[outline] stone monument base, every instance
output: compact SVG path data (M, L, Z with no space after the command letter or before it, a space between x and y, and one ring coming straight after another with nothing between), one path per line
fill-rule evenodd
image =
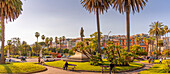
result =
M63 60L64 61L77 62L88 62L89 61L88 57L83 54L79 52L76 52L75 55L74 55L67 59Z

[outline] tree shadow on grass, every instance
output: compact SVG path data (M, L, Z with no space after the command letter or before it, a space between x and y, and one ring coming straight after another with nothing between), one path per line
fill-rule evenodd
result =
M6 65L3 65L6 70L8 74L11 74L12 72L10 68Z

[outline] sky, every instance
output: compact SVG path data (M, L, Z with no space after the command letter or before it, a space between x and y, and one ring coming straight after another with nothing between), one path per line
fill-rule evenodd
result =
M14 22L10 22L6 23L5 28L5 41L9 40L14 37L18 37L21 38L21 41L25 40L28 44L32 44L36 41L35 32L39 32L41 36L41 35L45 35L47 37L59 37L64 36L67 38L75 38L80 37L80 28L83 27L84 31L85 37L89 37L89 35L97 31L96 17L94 13L89 13L81 4L80 0L22 0L23 4L23 10L21 15ZM142 33L144 33L148 34L149 28L149 24L150 26L152 22L154 22L158 21L163 22L164 25L168 25L170 28L170 0L149 0L143 10L138 13L132 14L131 12L130 23L131 21L130 27L131 35ZM117 11L111 8L105 13L100 15L100 22L101 32L105 35L106 35L111 31L110 35L126 35L126 23L125 14L121 14ZM38 38L39 41L42 41L41 37Z

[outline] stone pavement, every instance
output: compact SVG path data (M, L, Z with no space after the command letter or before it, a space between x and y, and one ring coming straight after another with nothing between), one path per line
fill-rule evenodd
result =
M35 73L36 74L102 74L102 73L88 72L80 72L68 71L64 70L51 67L47 66L45 66L48 70L43 72ZM128 72L118 73L114 73L117 74L137 74L141 71L148 69L154 65L152 64L139 62L136 63L141 63L145 65L143 68L136 70ZM103 73L106 74L110 74L108 73Z

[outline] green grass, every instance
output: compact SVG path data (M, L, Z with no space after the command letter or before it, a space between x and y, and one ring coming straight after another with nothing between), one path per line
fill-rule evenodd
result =
M101 71L102 68L99 66L94 66L89 64L91 63L87 62L67 62L70 64L76 64L77 65L75 69L76 70L82 70L95 71ZM143 66L143 64L136 63L132 62L131 64L130 62L130 66L116 66L115 70L116 68L116 71L119 71L131 69ZM63 66L65 63L66 62L61 60L59 61L50 62L44 63L47 65L60 68L63 68ZM106 62L105 60L105 64L107 65L111 62Z
M12 63L8 64L0 64L0 73L27 73L31 72L40 71L46 69L46 67L39 65L31 63Z
M169 61L170 63L170 60L164 60L163 59L162 64L154 64L153 67L150 68L146 70L140 72L140 74L164 74L165 73L166 74L165 70L164 70L166 66L165 63L167 61ZM159 60L155 60L156 63L159 63ZM144 61L141 62L144 62L149 63L146 61L148 60ZM169 70L170 72L170 69Z

